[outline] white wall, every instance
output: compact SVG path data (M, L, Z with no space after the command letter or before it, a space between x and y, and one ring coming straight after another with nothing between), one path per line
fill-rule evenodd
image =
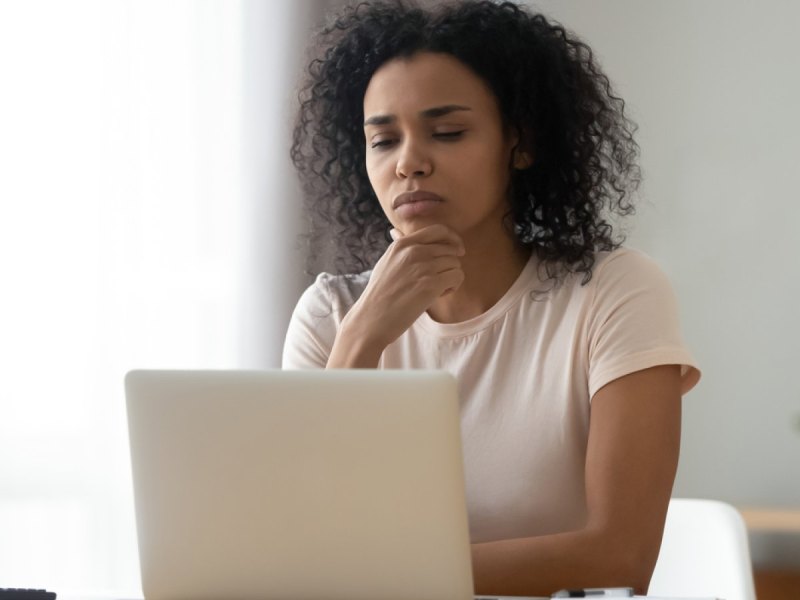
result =
M280 368L283 342L288 322L297 299L310 281L304 274L304 255L297 236L302 230L302 198L297 177L289 157L292 124L297 102L296 82L304 65L303 56L311 28L315 26L325 8L324 1L282 2L276 13L276 3L259 0L243 0L243 97L242 115L244 148L243 169L244 194L248 208L247 240L243 240L245 284L241 294L242 314L246 316L251 328L240 337L242 362L240 366L251 368Z
M287 319L302 283L301 262L294 251L298 198L288 157L290 104L299 56L306 43L308 23L319 2L152 0L0 1L0 433L0 586L55 589L61 595L88 589L118 596L139 586L123 386L124 372L134 368L261 368L278 366Z
M740 0L673 0L669 2L542 0L531 4L578 34L592 47L638 123L644 173L643 200L628 243L654 256L669 274L681 301L685 337L704 373L701 383L684 400L684 429L682 453L675 495L719 498L739 505L800 506L800 386L798 382L800 270L797 227L800 222L800 69L799 4L788 0L757 3Z

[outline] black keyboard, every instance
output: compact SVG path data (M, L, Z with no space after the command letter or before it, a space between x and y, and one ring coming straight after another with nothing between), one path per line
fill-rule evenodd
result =
M0 600L56 600L56 593L47 591L42 589L30 589L8 588L0 588Z

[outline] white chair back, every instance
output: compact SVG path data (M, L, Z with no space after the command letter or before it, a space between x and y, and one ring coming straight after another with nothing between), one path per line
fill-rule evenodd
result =
M714 597L729 600L756 600L746 527L740 514L731 505L718 501L694 499L672 499L669 506L661 549L648 592L649 596L690 597Z

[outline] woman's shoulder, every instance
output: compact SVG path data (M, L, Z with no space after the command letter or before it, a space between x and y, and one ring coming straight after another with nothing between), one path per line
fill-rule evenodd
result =
M633 268L650 269L654 268L659 269L658 263L651 257L641 250L627 246L622 246L613 250L597 252L595 256L595 269L599 271L607 269L612 270Z
M589 313L597 317L597 322L602 323L634 314L641 324L651 323L658 317L677 331L679 327L678 320L678 304L675 290L668 276L656 260L641 250L626 247L622 247L612 251L598 253L591 282L587 286L586 300Z
M653 284L662 285L668 282L667 276L657 261L643 251L630 247L624 246L613 250L597 252L595 259L592 281L595 287L602 287L610 285L619 285L627 282L631 284Z
M371 270L356 274L333 274L325 272L319 273L303 295L300 302L311 308L322 309L333 309L333 312L347 311L353 305L363 292L369 280Z
M328 273L320 273L301 296L293 312L286 335L282 362L283 368L324 368L326 364L335 340L337 329L344 317L363 291L369 279L370 272L351 275L335 275Z
M537 286L537 291L545 292L540 296L557 301L572 303L577 301L590 300L597 296L598 292L613 290L621 291L632 286L651 283L663 285L666 280L666 276L657 262L648 255L640 250L624 246L612 250L595 252L589 281L584 272L572 271L553 283L543 278L541 269L532 280Z

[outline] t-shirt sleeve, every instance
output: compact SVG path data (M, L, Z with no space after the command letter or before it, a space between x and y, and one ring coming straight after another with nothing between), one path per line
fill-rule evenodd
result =
M681 393L685 394L694 387L700 378L700 372L694 359L682 340L677 299L667 277L654 261L641 252L625 249L611 253L596 269L589 328L589 386L590 398L607 383L628 374L659 365L676 364L681 366Z
M282 369L325 369L335 339L337 327L337 317L326 274L321 274L315 281L301 296L292 314L285 339L282 358Z

